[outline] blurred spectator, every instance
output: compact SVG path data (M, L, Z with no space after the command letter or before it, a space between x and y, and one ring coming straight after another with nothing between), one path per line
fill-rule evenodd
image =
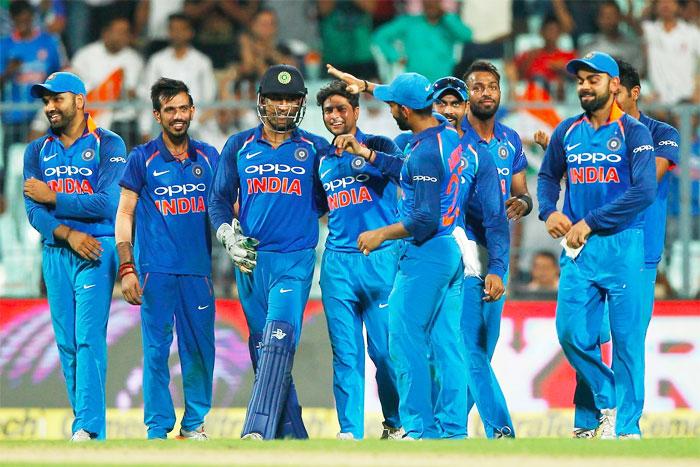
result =
M316 0L264 0L264 8L274 11L278 19L281 19L281 26L278 30L278 41L287 45L297 55L302 56L307 52L309 48L319 50L321 46L319 42L318 19ZM250 24L249 21L246 26Z
M372 14L376 5L376 0L356 0L348 1L326 0L318 0L318 12L321 20L319 25L322 47L322 62L331 64L362 79L375 80L377 76L377 68L370 49L372 29Z
M237 78L235 86L235 94L246 99L255 99L257 83L269 66L276 64L290 64L299 67L289 48L279 42L278 37L278 18L273 10L264 9L257 12L254 16L249 30L241 33L239 41L241 54L241 61L237 67Z
M169 16L168 28L170 45L164 49L156 53L148 60L143 79L139 88L142 99L150 102L149 90L151 85L162 76L183 81L189 87L190 93L196 105L201 105L213 102L216 95L217 87L211 60L205 55L190 45L195 34L191 21L188 17L180 13L176 13ZM142 113L140 120L140 129L143 142L151 138L150 134L153 122L151 110ZM193 122L192 130L196 131L196 122Z
M695 134L691 147L689 162L691 183L690 203L691 223L691 237L695 239L700 239L700 136ZM680 187L680 169L677 165L673 170L669 185L668 206L667 251L671 251L671 244L679 238L679 217L681 208Z
M434 81L442 77L452 75L455 64L455 45L472 40L471 29L464 25L458 15L445 12L439 0L423 0L423 13L418 15L401 15L379 27L373 37L373 42L378 47L388 63L393 64L397 63L405 64L405 71L419 73L427 77L430 81ZM397 49L396 42L401 42L402 50Z
M558 290L559 278L559 264L555 255L549 251L541 250L533 254L530 273L530 282L523 286L519 291L529 293L555 292Z
M251 127L256 126L259 122L255 114L247 109L238 109L221 108L217 109L211 109L205 113L201 120L201 124L194 134L197 139L204 141L216 148L220 153L229 137L234 134Z
M544 88L547 92L558 100L562 100L564 92L564 83L568 76L565 67L566 63L577 55L572 51L564 51L558 48L557 44L562 32L561 25L555 16L547 16L541 26L540 33L545 42L543 47L523 52L512 61L506 65L506 74L508 78L512 97L514 97L515 86L518 80L523 79L532 83L536 83Z
M65 63L61 45L57 38L33 26L35 14L31 5L26 0L15 0L8 7L13 26L12 35L0 38L0 86L3 103L22 104L36 104L36 100L30 96L30 89L33 84L44 81L48 75L61 69ZM31 110L11 110L3 112L1 120L3 125L2 168L0 175L0 195L4 189L4 171L7 166L7 157L9 146L15 143L27 141L29 130L35 111Z
M79 18L81 22L77 29L81 29L88 35L83 37L83 42L76 44L72 44L74 47L79 48L100 38L101 32L106 24L113 18L117 16L133 19L137 5L137 0L85 0L81 2L70 0L70 3L82 3L87 6L86 17ZM166 2L158 2L165 3L176 2L173 0L169 0Z
M700 27L700 0L685 0L682 4L682 16L684 20L690 24Z
M639 38L624 34L620 29L620 24L624 18L621 10L618 4L615 0L609 0L599 4L597 20L598 32L587 41L581 41L580 54L583 55L593 51L601 51L627 62L634 66L638 70L643 70L644 63L643 56L640 52L641 41Z
M700 62L700 29L693 25L689 24L680 18L679 6L677 0L658 0L654 5L654 12L657 19L653 21L649 20L641 22L647 51L648 77L653 88L652 99L665 104L676 104L682 102L700 103L700 74L698 70Z
M66 6L64 0L32 0L31 2L33 6L35 6L38 22L38 26L43 30L51 34L61 35L65 29L66 23Z
M559 22L564 33L571 35L576 48L579 48L579 38L583 35L589 35L597 32L597 17L598 5L604 0L551 0L551 6L546 16L554 16Z
M169 19L171 15L181 12L184 6L185 0L140 0L136 8L135 15L134 32L136 36L141 36L146 41L145 45L142 49L147 59L154 53L160 50L168 45L169 33Z
M144 67L143 58L130 46L132 39L130 20L123 17L114 17L104 27L101 34L101 40L91 43L77 51L71 63L72 70L84 80L88 94L88 102L110 102L135 98ZM131 149L138 142L136 124L137 112L131 108L113 110L96 110L93 115L101 126L113 130L124 139L127 149Z
M474 61L481 59L503 58L505 40L511 37L513 25L513 0L492 0L488 1L478 0L464 0L461 4L460 16L462 20L472 31L472 43L463 48L459 71L455 72L455 76L461 76Z

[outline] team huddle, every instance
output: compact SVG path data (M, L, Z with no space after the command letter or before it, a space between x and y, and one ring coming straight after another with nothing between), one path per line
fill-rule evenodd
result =
M403 73L387 85L375 84L328 66L334 79L315 96L332 141L298 128L305 115L307 92L301 72L289 65L272 65L262 77L257 94L258 126L231 136L221 152L187 135L196 108L185 83L163 77L151 86L152 114L162 129L158 137L128 152L120 136L97 126L85 111L85 84L72 73L58 72L32 88L32 96L42 99L51 130L26 148L24 164L26 212L43 241L43 268L54 331L74 417L72 442L106 438L106 332L113 283L118 276L125 300L142 308L144 420L149 439L165 439L175 426L168 359L175 326L186 407L179 432L181 439L208 440L203 424L212 404L215 302L211 276L211 244L214 234L235 265L236 285L249 330L249 351L255 377L241 437L250 440L308 439L292 375L294 357L302 331L302 315L311 289L320 217L327 215L329 232L322 260L320 283L333 356L333 390L340 429L338 439L364 438L365 348L377 369L376 379L383 415L383 439L466 439L468 414L476 404L488 438L516 437L507 403L491 364L499 333L509 267L510 225L534 209L524 176L527 162L519 134L495 119L500 103L500 73L491 63L477 60L461 79L447 76L433 83L418 73ZM678 161L678 131L639 112L636 103L641 89L635 68L596 51L568 63L567 70L576 77L583 113L559 123L551 137L539 131L535 139L546 151L538 179L539 216L551 237L564 239L555 327L565 355L576 371L574 438L639 438L644 396L644 341L651 316L656 268L663 248L668 169ZM395 140L359 130L359 94L365 92L386 103L402 133ZM601 344L612 339L612 369L601 360ZM565 187L563 209L557 209L563 179Z

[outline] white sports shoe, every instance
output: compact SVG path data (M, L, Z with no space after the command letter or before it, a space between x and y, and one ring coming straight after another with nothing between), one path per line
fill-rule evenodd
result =
M389 440L401 440L405 434L405 432L402 427L395 428L390 426L385 423L382 423L383 427L382 435L381 435L380 439L384 440L388 439Z
M574 428L572 435L572 438L577 439L591 439L596 437L596 430L594 429L578 428Z
M341 440L353 440L355 439L353 434L350 432L340 432L336 434L336 439Z
M92 436L86 430L82 429L80 429L73 434L70 440L70 442L85 442L90 441L92 440Z
M204 425L200 425L197 429L192 431L188 431L182 428L180 430L180 437L184 439L195 441L210 441L204 429Z
M263 441L263 437L261 434L253 432L254 433L249 433L241 437L243 438L240 439L244 440L259 441Z
M639 434L623 434L618 436L619 439L634 440L641 440L641 435Z
M611 409L602 409L598 429L596 430L598 435L599 435L600 439L607 440L616 439L615 429L616 421L616 407Z

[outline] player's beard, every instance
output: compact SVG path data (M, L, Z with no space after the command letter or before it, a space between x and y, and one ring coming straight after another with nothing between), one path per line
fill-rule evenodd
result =
M495 99L490 99L494 104L487 104L480 102L476 102L470 101L470 111L473 116L482 121L487 120L494 116L498 110L500 102Z
M608 90L602 95L598 96L592 91L579 92L579 97L582 109L589 113L594 112L604 107L608 101L610 96L610 91ZM588 96L594 96L594 99L584 102L583 98Z
M409 126L407 118L403 116L403 115L399 113L398 115L392 115L395 120L400 130L404 131L408 131L412 128Z
M184 140L187 136L188 131L191 121L189 120L176 120L169 123L163 130L167 135L170 140L174 142L180 142ZM178 123L183 123L182 128L176 130L173 126Z
M58 134L62 133L69 124L75 117L77 113L77 106L73 100L73 104L66 110L61 110L55 109L49 112L45 112L45 114L53 131Z

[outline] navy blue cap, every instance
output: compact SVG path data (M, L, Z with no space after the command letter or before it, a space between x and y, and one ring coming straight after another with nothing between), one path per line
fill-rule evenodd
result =
M601 52L595 51L587 54L582 58L574 59L569 61L566 66L566 70L570 73L575 75L582 66L586 66L598 72L606 73L612 77L619 77L619 68L617 63L613 57L608 54Z
M432 86L432 97L435 99L439 99L447 90L453 91L464 101L468 101L468 91L465 82L458 78L450 76L438 79Z
M433 103L431 82L427 78L420 74L411 72L398 75L389 85L380 85L376 86L373 92L375 98L385 102L393 102L415 110L419 109L423 109L429 106Z
M299 96L306 96L307 90L301 72L294 66L282 64L269 66L261 79L258 89L258 93L263 96L273 94Z
M50 75L43 84L36 84L31 87L30 92L33 97L38 98L42 97L46 91L57 94L57 93L70 92L74 94L87 94L85 85L81 79L75 74L68 72L57 72Z

